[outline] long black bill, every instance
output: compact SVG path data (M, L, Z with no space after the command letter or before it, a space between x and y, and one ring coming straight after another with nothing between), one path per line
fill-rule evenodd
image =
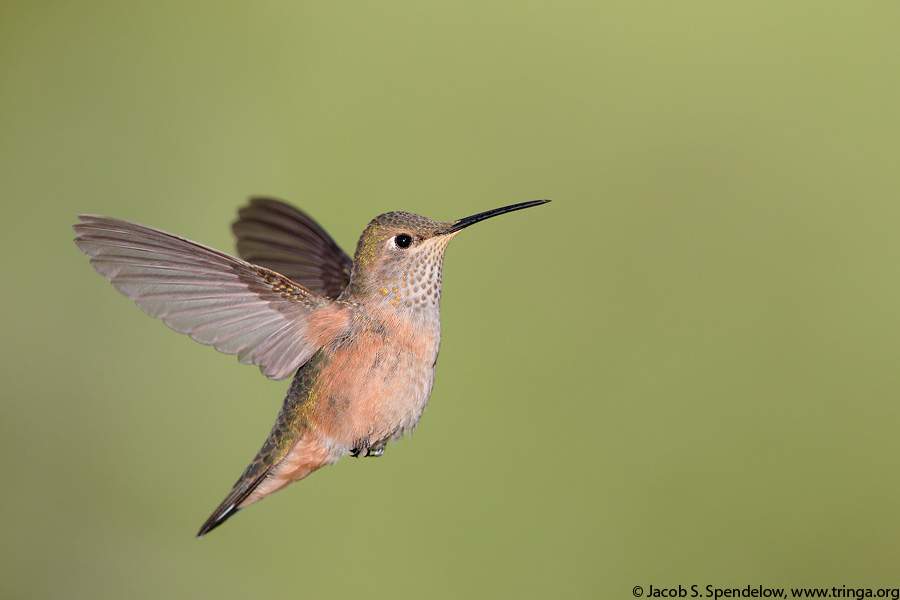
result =
M449 234L459 231L473 224L498 215L551 202L547 199L538 200L521 203L491 210L457 220L455 223L445 230L438 232L438 235Z

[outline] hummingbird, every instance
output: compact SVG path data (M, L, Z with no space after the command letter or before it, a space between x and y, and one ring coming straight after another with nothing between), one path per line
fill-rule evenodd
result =
M550 202L540 199L498 208L453 221L436 221L408 212L390 212L377 216L363 229L352 260L311 216L288 204L271 198L252 198L233 224L239 258L154 228L107 216L80 215L74 241L96 270L149 315L161 319L167 326L223 353L236 354L240 363L257 365L265 376L278 381L294 375L273 428L255 457L198 532L200 538L244 508L327 465L335 463L342 455L376 457L383 455L386 445L416 428L432 391L441 335L439 306L442 287L442 266L447 245L462 230L485 219Z

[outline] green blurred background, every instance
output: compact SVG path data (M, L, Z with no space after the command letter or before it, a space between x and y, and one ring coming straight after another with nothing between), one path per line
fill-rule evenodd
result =
M0 8L0 242L5 256L2 343L0 578L7 598L374 598L557 597L630 598L632 586L896 586L900 549L900 268L900 4L884 2L366 2L7 2ZM282 196L314 215L349 252L370 217L395 209L448 220L510 203L548 197L554 203L475 226L452 243L445 266L442 352L434 395L418 431L376 460L346 460L252 507L200 542L192 536L255 453L273 422L286 386L169 330L114 292L70 242L76 213L100 213L135 220L232 252L229 222L252 194Z

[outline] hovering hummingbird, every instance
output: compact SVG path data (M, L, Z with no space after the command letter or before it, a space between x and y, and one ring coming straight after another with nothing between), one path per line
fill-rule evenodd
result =
M454 221L435 221L407 212L390 212L376 217L364 228L352 261L311 217L284 202L254 197L232 226L242 260L189 240L156 229L112 217L80 215L75 242L94 268L149 315L161 319L171 328L259 368L269 378L279 380L295 374L275 423L262 447L227 496L197 532L200 538L240 510L346 455L381 457L389 440L396 440L416 426L431 394L440 341L440 301L444 253L450 240L465 228L484 219L549 202L538 200L499 208Z

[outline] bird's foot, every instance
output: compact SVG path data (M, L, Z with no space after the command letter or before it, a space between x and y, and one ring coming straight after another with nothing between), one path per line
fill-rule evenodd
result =
M366 457L378 457L384 454L385 449L385 445L383 444L378 446L369 448L367 450Z
M384 442L371 446L366 442L362 442L349 451L350 456L357 458L361 455L368 457L378 457L384 454L386 443ZM363 450L366 453L363 455Z

